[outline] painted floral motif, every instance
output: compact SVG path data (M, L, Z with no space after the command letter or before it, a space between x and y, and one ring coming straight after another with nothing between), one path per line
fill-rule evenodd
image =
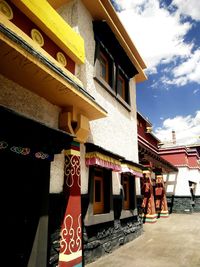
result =
M74 177L76 177L78 186L80 187L80 158L78 156L74 155L72 156L66 155L65 158L65 170L66 184L68 187L72 187L74 183Z
M80 223L81 213L78 217L77 221L69 214L65 217L64 222L64 226L61 232L60 251L60 253L69 254L75 253L81 250L82 243L81 242L81 225Z
M74 151L74 154L70 154L66 153L65 156L65 162L64 173L65 185L64 192L66 193L67 199L65 215L61 230L60 252L59 259L59 266L64 267L69 266L73 266L81 263L82 259L82 236L81 217L80 182L80 156L77 155L77 151Z

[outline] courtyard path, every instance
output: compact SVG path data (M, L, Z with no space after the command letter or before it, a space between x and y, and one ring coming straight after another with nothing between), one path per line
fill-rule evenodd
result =
M161 218L154 224L144 224L144 232L141 236L116 250L109 254L90 264L87 264L86 267L200 267L200 214L172 214L167 218Z

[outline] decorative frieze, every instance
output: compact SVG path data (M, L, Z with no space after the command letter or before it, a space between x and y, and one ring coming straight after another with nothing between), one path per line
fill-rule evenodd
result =
M42 47L44 44L44 39L41 33L36 29L32 29L31 32L31 36L33 40L34 41L40 46Z
M6 16L8 20L9 18L9 20L13 19L13 11L10 5L5 1L1 1L0 4L0 12Z

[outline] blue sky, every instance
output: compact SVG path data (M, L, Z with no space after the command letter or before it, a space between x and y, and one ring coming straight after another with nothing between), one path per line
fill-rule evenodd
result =
M114 0L119 16L126 29L144 60L147 66L146 73L149 79L142 83L137 84L137 104L138 110L152 122L154 132L158 138L165 142L170 142L172 129L176 131L177 144L183 144L200 143L200 110L200 1L194 0Z

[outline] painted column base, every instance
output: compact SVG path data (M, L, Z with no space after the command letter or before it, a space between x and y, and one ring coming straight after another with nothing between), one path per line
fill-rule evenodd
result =
M150 215L148 214L142 214L143 222L144 223L156 223L157 221L157 214Z
M158 214L158 218L168 218L169 216L169 212L167 211L162 211Z
M144 223L156 223L157 221L157 219L162 218L168 218L169 216L169 215L168 211L160 211L162 212L151 215L147 214L142 214L143 222Z

